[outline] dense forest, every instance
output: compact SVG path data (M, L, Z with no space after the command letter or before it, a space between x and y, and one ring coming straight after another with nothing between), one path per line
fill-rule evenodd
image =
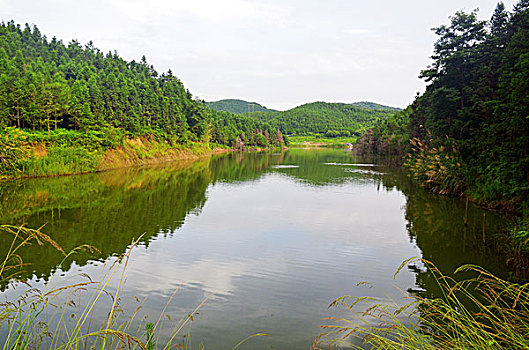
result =
M464 192L480 202L494 202L527 203L529 189L529 0L520 0L509 13L502 3L498 4L491 19L487 21L478 20L476 10L470 13L458 12L450 18L450 24L433 28L438 37L434 47L433 63L419 74L428 84L426 90L405 110L377 125L361 138L358 148L361 152L389 153L407 155L406 163L414 178L437 193L460 194Z
M83 46L74 39L67 46L54 37L50 40L35 26L21 26L12 21L0 24L0 128L10 127L40 131L50 134L50 130L65 129L87 132L113 130L129 136L153 136L181 144L190 141L214 142L227 145L240 144L264 146L281 144L282 138L275 128L256 120L224 112L218 112L208 108L203 101L196 100L171 70L160 74L149 64L144 55L140 61L127 62L115 52L103 53L90 42Z
M238 99L224 99L218 101L210 102L206 102L206 105L214 110L228 112L236 114L240 114L252 112L278 112L278 111L265 107L255 102L250 102Z
M376 121L385 119L394 114L398 109L367 102L362 102L350 104L338 103L315 102L301 105L287 111L274 113L268 112L261 112L247 113L246 115L259 120L268 122L285 134L296 135L319 134L327 137L350 136L359 135L372 126Z

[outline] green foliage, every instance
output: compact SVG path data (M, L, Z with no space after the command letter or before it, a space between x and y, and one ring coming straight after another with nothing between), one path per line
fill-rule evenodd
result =
M490 22L478 21L475 11L469 14L458 12L451 19L451 23L434 29L439 38L435 46L432 66L420 74L430 82L425 93L412 104L413 112L410 117L410 134L423 140L427 138L427 133L440 140L447 137L455 141L461 154L462 162L474 176L468 178L464 187L471 187L475 196L485 201L521 199L527 199L529 164L529 76L526 62L529 53L529 3L521 0L510 15L500 2Z
M407 109L400 111L389 117L383 120L376 122L374 126L358 139L355 148L356 153L362 156L382 155L395 158L396 162L400 164L409 150L409 140L410 138L408 130L410 121L411 108L409 106Z
M19 162L21 158L25 157L28 151L24 145L25 138L21 131L15 128L0 128L0 175L16 175L19 171Z
M518 217L515 223L510 230L497 237L497 242L499 250L506 254L509 257L507 261L509 265L515 272L515 277L522 279L528 279L529 273L529 206L526 202L522 209L522 215Z
M317 146L334 147L338 147L342 148L348 143L350 144L355 141L355 137L351 136L343 137L335 137L329 138L321 135L315 134L308 134L310 135L297 136L293 136L289 137L289 141L292 147L296 147Z
M350 104L356 107L364 109L389 111L396 112L397 112L401 110L400 108L391 107L375 103L373 102L364 101L360 102L357 102Z
M23 174L30 177L37 176L44 176L68 174L75 174L91 172L95 171L99 162L99 158L101 154L96 151L92 152L86 148L82 147L54 146L49 148L45 157L37 157L33 156L28 159L21 161L19 165Z
M222 112L212 111L214 117L210 122L213 130L211 131L210 141L215 143L231 145L235 147L255 146L262 147L274 146L279 147L286 144L287 142L280 131L268 123L264 123L258 120L253 119L243 115L236 115L226 112Z
M71 146L84 147L91 151L98 150L104 150L117 147L122 145L125 138L125 134L123 129L113 128L103 128L99 130L89 130L85 132L75 131L76 130L61 129L53 130L49 133L36 130L23 130L22 133L28 143L40 143L49 146Z
M305 104L284 112L260 112L248 113L247 116L260 120L269 122L280 130L283 134L302 135L316 134L325 135L328 137L351 136L356 136L361 134L378 120L386 119L395 113L396 109L369 109L357 106L353 104L316 102Z
M53 142L72 141L68 132L59 132L52 136L53 132L61 129L83 131L87 136L82 139L90 138L97 139L93 148L114 147L121 142L124 136L134 137L141 136L166 139L183 144L190 141L207 142L216 134L215 142L231 146L240 136L260 132L276 135L276 129L263 122L253 121L249 124L249 119L208 109L204 102L192 98L191 94L171 71L159 74L144 56L140 61L127 62L115 52L105 54L89 43L83 47L75 39L66 45L54 38L50 40L41 34L36 26L21 26L12 21L0 24L0 125L34 130L36 134L31 136L31 142ZM276 137L266 140L271 145L276 145Z
M263 106L255 102L248 102L243 100L235 99L226 99L213 102L206 102L207 106L217 111L221 111L228 112L236 114L240 114L252 112L277 112L276 110L270 109Z

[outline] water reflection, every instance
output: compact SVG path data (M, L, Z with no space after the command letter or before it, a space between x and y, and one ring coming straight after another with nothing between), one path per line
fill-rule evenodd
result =
M49 233L66 251L85 243L101 249L100 256L78 255L61 268L70 275L80 273L97 274L99 264L87 265L91 258L107 261L124 252L133 238L145 233L142 244L134 253L128 271L126 299L149 297L144 308L147 317L156 318L169 296L183 282L183 288L168 310L173 315L184 315L210 293L214 294L197 319L193 335L212 349L232 348L237 341L257 332L269 333L273 337L255 340L248 348L308 348L319 331L320 318L330 314L326 307L332 299L344 294L400 297L395 285L401 289L418 288L434 296L435 288L427 275L419 270L406 272L393 279L396 268L405 258L422 255L447 273L463 263L480 263L492 270L504 270L501 260L482 255L478 248L481 229L481 210L471 205L468 228L463 226L464 203L457 199L435 197L413 186L402 173L391 168L363 163L345 151L328 149L307 151L294 149L280 154L231 154L188 164L174 163L154 167L126 169L98 174L0 183L0 222L38 227L45 224L44 232ZM29 245L21 253L25 260L33 263L25 276L34 284L38 278L48 279L62 257L52 249ZM362 281L371 281L377 290L359 290L353 286ZM492 232L501 220L488 213L487 230ZM0 236L0 254L4 254L10 238Z

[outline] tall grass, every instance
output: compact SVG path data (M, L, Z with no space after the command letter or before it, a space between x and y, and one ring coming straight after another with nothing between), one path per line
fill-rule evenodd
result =
M387 303L374 298L346 296L336 299L330 307L343 307L350 311L352 318L329 318L330 324L322 326L324 331L315 340L313 348L317 349L338 347L349 348L400 349L529 349L529 284L519 284L507 281L497 277L478 266L464 265L457 269L455 275L470 274L474 276L459 280L442 274L432 263L422 260L441 290L440 298L429 299L403 292L405 302L401 304L395 302ZM407 260L399 267L398 272L411 261Z
M444 140L434 139L428 131L428 136L425 141L415 138L410 140L412 147L405 164L410 173L411 177L420 185L430 190L435 193L445 195L460 195L466 190L471 182L466 166L457 148L454 140Z
M98 163L99 163L102 153L97 151L91 151L83 147L53 146L48 149L48 154L44 157L31 157L20 162L19 166L23 175L32 177L69 174L76 174L96 171Z
M522 216L518 218L510 230L502 233L493 237L494 239L495 248L506 256L509 267L513 269L515 278L529 280L529 208L524 207L522 211Z

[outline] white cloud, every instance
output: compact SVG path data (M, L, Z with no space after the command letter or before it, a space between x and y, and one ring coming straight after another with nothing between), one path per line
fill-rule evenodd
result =
M369 30L365 29L348 29L344 30L345 33L354 35L363 34L369 33Z

